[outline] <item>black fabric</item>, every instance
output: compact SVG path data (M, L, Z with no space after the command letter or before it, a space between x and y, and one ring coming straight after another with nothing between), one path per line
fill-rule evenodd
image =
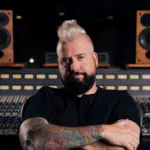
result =
M108 90L102 89L98 87L97 91L95 94L87 95L82 96L81 98L73 97L62 88L63 89L55 89L48 87L43 87L34 95L28 99L25 105L23 110L22 121L23 121L31 117L43 117L49 121L47 122L54 124L63 126L67 126L74 127L90 125L109 124L113 123L118 120L120 119L124 119L128 118L128 119L132 120L140 126L140 118L138 114L138 109L136 103L133 98L129 95L127 91Z

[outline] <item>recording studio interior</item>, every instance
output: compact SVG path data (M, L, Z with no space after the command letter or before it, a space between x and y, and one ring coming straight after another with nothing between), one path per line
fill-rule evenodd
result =
M92 40L94 45L94 49L98 56L98 65L96 77L97 84L101 87L110 90L127 90L138 104L141 115L141 130L142 140L137 150L150 150L150 0L137 1L125 0L121 1L117 0L107 0L103 1L93 0L78 0L74 1L64 0L65 1L57 0L53 1L43 0L30 1L26 0L1 0L0 3L0 150L8 150L12 149L17 150L22 150L18 137L18 130L20 126L23 106L28 98L39 90L42 86L46 85L50 87L58 88L62 86L62 84L58 68L57 60L56 47L58 38L57 35L57 29L64 20L75 19L85 29Z

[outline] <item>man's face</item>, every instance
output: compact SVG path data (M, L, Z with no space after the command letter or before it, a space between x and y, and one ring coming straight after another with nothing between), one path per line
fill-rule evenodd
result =
M58 53L58 57L59 69L64 87L71 92L72 92L75 94L82 94L88 91L93 85L95 81L96 71L96 67L98 63L97 57L96 53L92 52L91 48L93 47L88 43L88 41L85 36L80 36L82 35L78 36L73 40L66 43L62 44L62 48Z

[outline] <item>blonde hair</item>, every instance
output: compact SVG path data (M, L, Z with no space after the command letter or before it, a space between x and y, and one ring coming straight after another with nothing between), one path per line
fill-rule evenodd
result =
M59 40L57 46L57 53L58 55L58 51L61 49L62 43L62 42L65 43L74 39L76 36L81 35L85 35L85 36L87 39L89 43L92 47L92 51L94 51L93 43L92 42L90 38L87 34L84 28L83 28L78 24L76 20L67 20L63 22L58 29L57 33L58 35Z

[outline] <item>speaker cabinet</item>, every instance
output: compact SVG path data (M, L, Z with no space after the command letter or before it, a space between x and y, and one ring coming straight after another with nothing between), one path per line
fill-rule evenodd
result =
M136 64L150 64L150 10L140 10L136 12Z
M14 51L13 47L14 49L13 42L13 11L11 10L0 10L0 63L5 63L7 64L14 63Z

